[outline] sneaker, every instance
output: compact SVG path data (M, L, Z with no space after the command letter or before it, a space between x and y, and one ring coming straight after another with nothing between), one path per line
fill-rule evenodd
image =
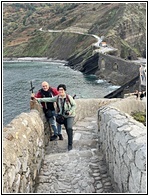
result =
M62 134L58 134L59 138L59 140L63 140L63 138Z
M56 140L57 139L57 135L53 135L52 137L51 135L50 141Z
M72 145L68 145L68 151L72 150Z

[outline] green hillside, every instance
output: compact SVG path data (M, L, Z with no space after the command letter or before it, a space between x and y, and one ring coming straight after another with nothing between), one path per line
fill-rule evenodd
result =
M127 3L129 4L121 3L3 3L3 56L6 57L35 56L47 56L51 58L67 59L74 54L78 53L85 49L97 40L90 36L66 32L48 32L48 29L72 31L93 34L105 37L105 41L110 45L118 49L118 55L125 59L130 53L133 57L137 56L141 56L146 47L146 3ZM38 31L41 27L43 31Z

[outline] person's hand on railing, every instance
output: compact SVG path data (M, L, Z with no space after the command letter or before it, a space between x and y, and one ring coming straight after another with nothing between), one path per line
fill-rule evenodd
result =
M35 94L33 92L31 95L31 99L34 100L35 98Z

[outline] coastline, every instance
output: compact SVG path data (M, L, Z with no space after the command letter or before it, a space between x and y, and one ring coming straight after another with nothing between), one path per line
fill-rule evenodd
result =
M45 62L54 62L66 64L69 62L65 60L51 59L53 58L41 57L18 57L20 58L12 57L5 57L4 59L3 57L3 62L32 62L36 61Z

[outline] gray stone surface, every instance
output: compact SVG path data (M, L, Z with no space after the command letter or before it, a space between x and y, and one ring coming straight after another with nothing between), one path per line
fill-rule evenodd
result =
M8 126L4 127L3 150L3 169L4 167L3 174L3 191L6 193L16 193L20 192L22 193L31 192L34 182L40 168L41 162L44 156L44 149L46 142L44 139L47 127L45 118L41 119L40 112L33 110L29 113L23 113L18 116L14 119L11 122ZM45 128L45 133L44 131Z
M43 193L43 190L46 190L46 193L87 193L116 192L113 187L111 180L108 174L106 164L103 155L103 153L99 151L98 146L97 137L98 139L97 124L97 120L96 116L88 117L82 120L77 122L74 126L74 138L73 149L70 151L67 150L67 137L66 132L63 128L62 132L65 140L61 141L60 140L49 142L49 143L46 149L46 153L45 157L38 180L36 184L36 193ZM103 172L105 174L102 178Z
M66 132L63 128L64 141L60 140L49 142L51 130L45 119L44 115L40 106L37 102L31 101L31 112L21 114L11 121L3 130L3 193L32 193L36 191L40 193L109 193L117 192L146 193L146 130L143 124L137 122L129 115L133 110L140 111L144 110L145 106L144 102L135 100L111 99L82 99L76 100L77 104L74 132L74 138L73 149L68 153L67 146L67 137ZM100 108L99 112L97 117L96 110ZM107 162L109 170L105 167ZM108 104L112 102L115 104ZM109 171L110 178L107 171ZM35 185L36 178L36 187Z
M99 120L98 124L99 140L99 145L105 155L107 165L108 163L109 172L113 182L114 182L114 186L117 191L121 193L146 193L146 183L145 179L144 174L146 174L146 145L147 139L146 135L147 131L146 127L142 124L133 119L130 115L133 112L141 111L145 111L146 104L139 100L126 98L116 102L110 104L106 106L101 107L98 114L99 114L98 118ZM105 181L104 187L108 186L107 187L111 184Z

